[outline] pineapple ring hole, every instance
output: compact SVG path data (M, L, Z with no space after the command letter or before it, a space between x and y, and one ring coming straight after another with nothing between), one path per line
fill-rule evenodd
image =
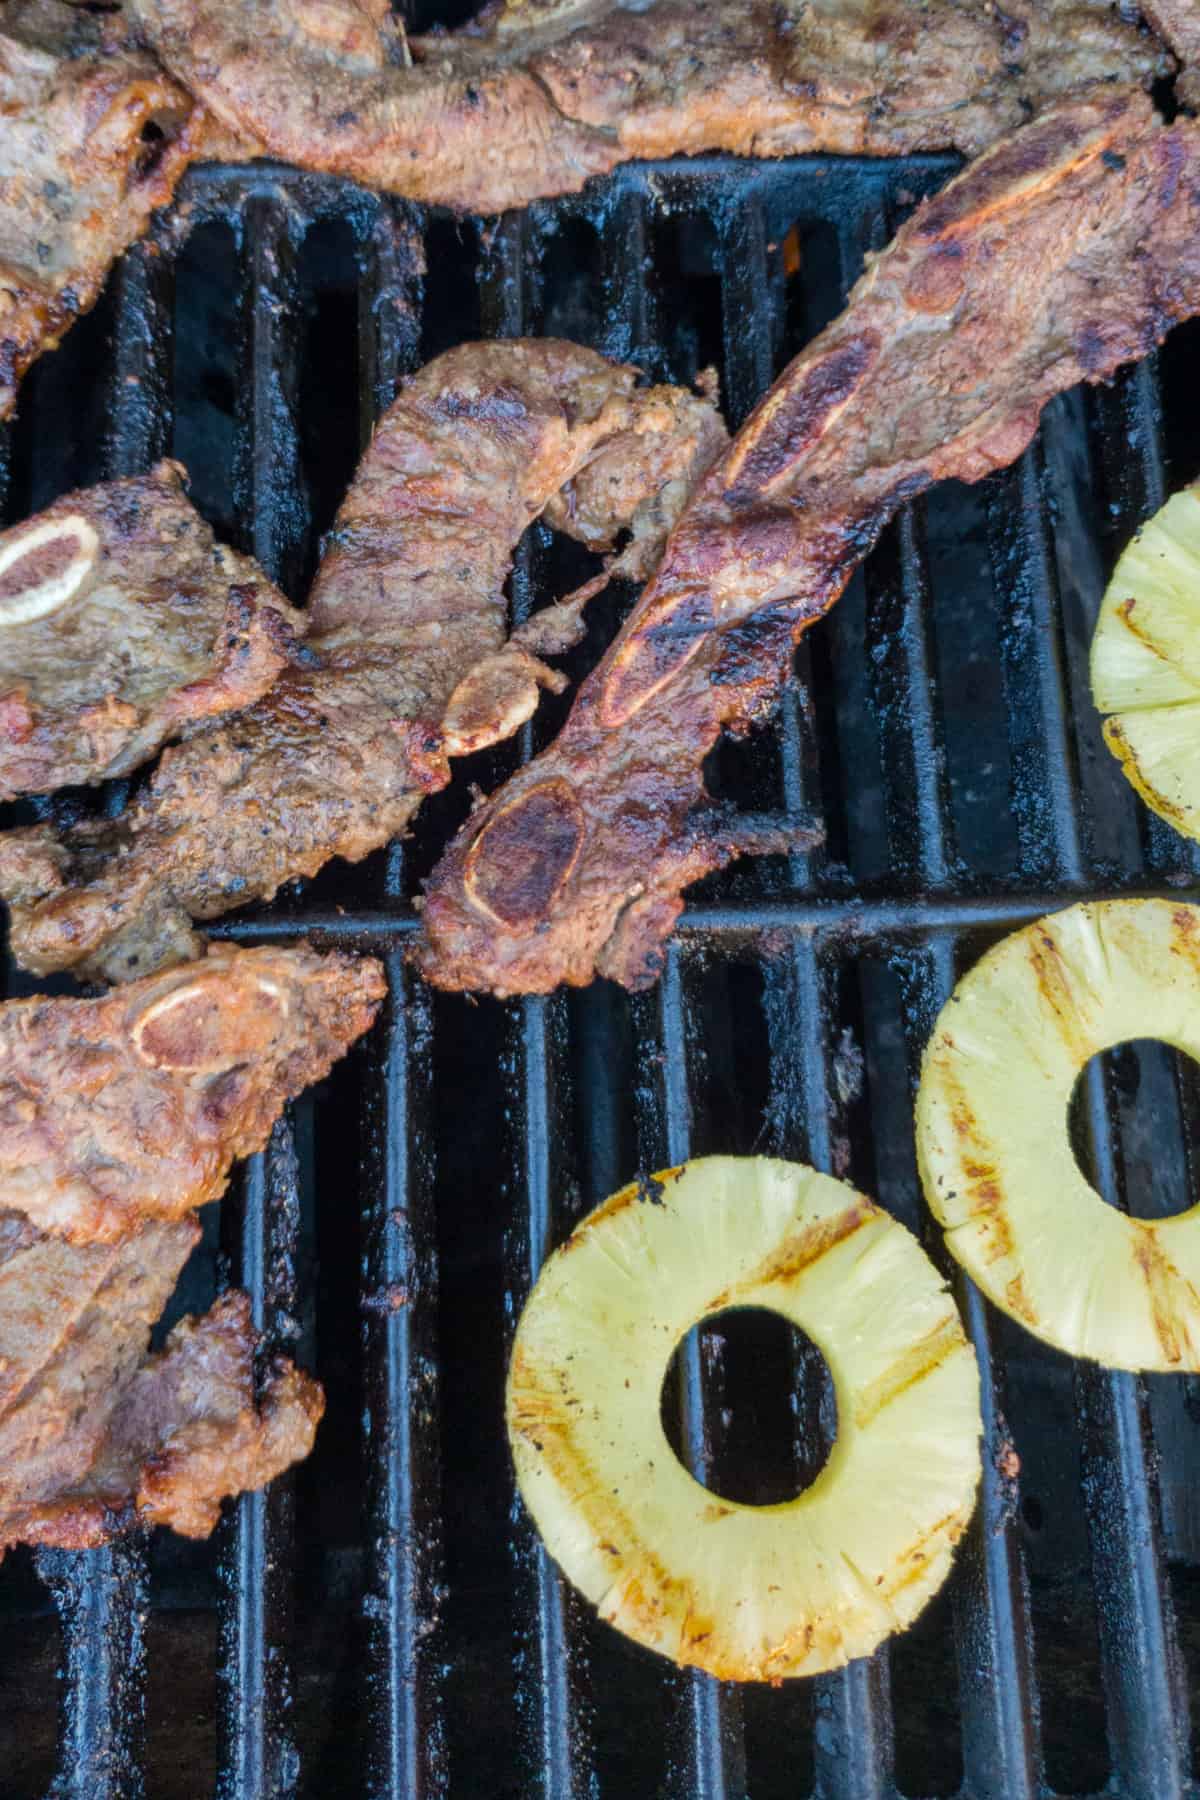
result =
M709 1423L715 1453L710 1467L696 1478L717 1497L744 1505L776 1505L795 1499L813 1484L826 1465L837 1436L837 1403L832 1373L821 1349L786 1316L763 1306L732 1308L702 1319L680 1339L664 1374L659 1406L663 1430L678 1461L689 1467L682 1409L689 1359L698 1353L700 1366L721 1397L716 1419Z
M1098 1184L1087 1148L1087 1092L1089 1071L1098 1065L1108 1102L1120 1115L1125 1181L1121 1209L1134 1218L1153 1221L1180 1215L1194 1207L1195 1197L1189 1190L1186 1167L1159 1152L1159 1146L1178 1129L1177 1075L1192 1086L1195 1097L1200 1101L1200 1068L1190 1056L1158 1038L1126 1039L1094 1055L1081 1069L1071 1096L1067 1122L1072 1150L1081 1174L1104 1202L1117 1208L1117 1199Z

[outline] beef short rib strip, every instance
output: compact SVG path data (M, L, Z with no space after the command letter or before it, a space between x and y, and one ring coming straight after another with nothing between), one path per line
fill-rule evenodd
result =
M164 461L148 476L119 480L69 495L33 518L0 535L0 797L124 775L191 722L244 707L266 690L293 655L305 622L251 560L219 544L183 492L181 465Z
M96 999L43 997L0 1004L0 1175L5 1207L23 1213L38 1229L81 1243L110 1242L125 1236L143 1220L177 1220L223 1192L233 1160L262 1148L285 1103L323 1075L371 1024L384 991L380 966L370 959L317 955L305 947L284 950L214 947L203 962L133 983Z
M10 900L14 954L38 972L68 966L122 980L198 952L193 926L315 871L334 855L356 861L404 830L423 797L449 780L449 758L504 737L530 716L542 685L563 685L533 652L560 649L578 628L578 602L537 616L506 646L504 585L514 545L529 522L549 507L554 521L597 550L628 526L632 539L612 569L644 574L697 477L724 448L727 437L711 402L675 388L636 389L637 373L572 344L550 340L462 346L413 376L380 423L337 519L309 604L308 665L287 669L264 699L231 720L204 727L164 754L150 784L121 818L79 825L60 839L49 826L0 837L0 891Z
M385 0L127 0L128 13L167 66L237 137L298 165L337 173L420 200L488 213L567 191L627 160L715 150L762 156L818 151L888 154L952 147L973 153L1047 103L1092 82L1147 81L1169 66L1159 46L1121 19L1108 0L1005 0L1005 6L950 0L716 0L699 7L690 0L515 0L488 7L462 32L407 39Z
M55 347L72 322L95 303L112 262L143 232L151 212L171 199L176 182L202 142L201 119L191 97L146 53L107 48L97 19L74 6L8 0L0 12L0 356L0 419L12 412L20 377L39 354Z
M916 212L856 285L846 311L791 364L700 487L675 529L659 571L603 660L583 685L559 739L475 812L430 879L415 960L426 977L442 987L537 993L607 975L635 989L655 980L685 886L747 848L783 848L782 839L739 844L736 825L711 820L700 771L722 728L741 734L768 713L788 676L795 640L830 607L897 507L945 477L975 482L1021 454L1048 399L1081 380L1099 381L1152 348L1174 322L1200 310L1200 124L1161 125L1145 97L1127 90L1062 105L993 147Z
M167 1523L189 1536L205 1536L215 1526L221 1497L262 1485L309 1452L324 1403L320 1387L282 1358L272 1365L256 1398L253 1360L257 1344L246 1295L226 1294L203 1318L181 1320L157 1355L147 1355L150 1334L200 1233L196 1220L150 1221L115 1244L75 1245L40 1232L22 1213L0 1211L0 1553L19 1541L76 1549L92 1547L130 1525Z

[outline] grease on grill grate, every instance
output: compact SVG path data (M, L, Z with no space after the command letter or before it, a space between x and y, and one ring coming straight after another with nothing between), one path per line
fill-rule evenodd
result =
M923 1038L958 969L1003 931L1080 892L1195 884L1194 850L1140 810L1100 743L1087 700L1086 649L1105 574L1134 524L1200 466L1200 428L1185 401L1200 366L1200 328L1189 326L1109 392L1060 400L1019 468L974 490L947 486L896 523L837 608L802 641L795 685L772 728L713 757L712 787L753 811L821 806L830 830L823 850L728 872L694 894L658 992L633 998L606 986L503 1006L424 994L402 969L413 884L463 812L466 778L490 786L555 727L553 709L425 810L416 841L353 869L338 865L223 934L368 945L387 954L394 1002L373 1043L297 1106L207 1229L176 1309L205 1305L220 1281L245 1282L267 1331L323 1379L331 1402L313 1459L268 1494L242 1498L210 1547L168 1539L39 1562L62 1626L23 1552L2 1569L5 1793L103 1800L148 1795L630 1796L850 1800L968 1792L978 1800L1056 1793L1175 1797L1192 1778L1185 1677L1200 1677L1200 1404L1196 1383L1080 1371L960 1294L984 1367L989 1451L980 1511L950 1586L913 1630L867 1663L815 1683L741 1692L669 1668L599 1625L557 1578L516 1505L503 1436L502 1381L513 1320L548 1247L629 1175L697 1152L774 1150L844 1174L927 1234L913 1162L909 1100ZM364 435L401 371L465 336L556 330L681 380L715 359L732 423L838 306L863 259L951 163L808 160L755 166L706 161L624 170L583 200L540 205L485 229L286 171L192 171L176 228L126 261L101 305L31 377L1 465L9 519L81 483L180 454L203 512L301 596ZM1098 1072L1084 1100L1082 1130L1107 1188L1135 1185L1150 1142L1195 1198L1196 1085L1163 1063L1136 1099ZM720 1465L746 1359L723 1362L718 1330L679 1357L678 1434L696 1469ZM579 577L581 556L535 528L517 561L513 609ZM777 1391L764 1416L794 1419L796 1469L819 1462L820 1383L805 1363L793 1406ZM609 600L572 670L593 661L628 594Z

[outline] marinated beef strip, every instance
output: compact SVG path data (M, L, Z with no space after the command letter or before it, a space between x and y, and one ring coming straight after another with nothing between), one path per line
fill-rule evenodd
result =
M0 354L0 419L12 412L21 375L43 351L55 348L69 326L95 303L111 264L142 232L152 211L170 200L179 177L199 147L199 114L190 96L145 52L108 47L97 18L71 6L8 0L0 11Z
M1147 0L1139 8L1161 39L1173 52L1182 66L1176 85L1176 97L1184 105L1200 111L1200 0Z
M571 190L627 160L715 150L768 157L816 150L886 154L955 147L972 154L1052 100L1089 83L1148 81L1171 66L1160 48L1105 0L874 0L680 0L513 0L489 7L464 31L408 39L383 0L125 0L133 20L168 68L238 137L298 165L339 173L417 199L487 214Z
M181 465L165 461L147 476L118 480L73 494L0 536L0 797L125 775L194 720L238 710L260 697L295 654L305 623L253 562L220 544L184 495Z
M1159 342L1172 323L1200 310L1200 124L1161 125L1145 97L1129 90L1064 104L992 148L917 211L856 285L846 311L789 366L696 493L674 531L658 573L577 699L559 739L476 811L429 880L415 960L425 977L442 987L536 993L606 975L637 989L655 980L685 886L747 849L784 848L781 834L740 843L736 824L710 815L701 764L723 728L739 734L768 713L790 672L794 642L834 602L896 508L942 478L974 482L1014 460L1030 441L1047 400L1081 380L1097 382Z
M80 825L59 838L49 826L0 836L0 890L11 903L12 947L22 963L40 971L72 966L119 980L197 952L191 920L211 918L316 870L334 855L356 861L404 830L423 797L449 780L449 758L509 734L532 713L540 685L563 684L532 652L560 649L578 628L579 600L538 615L506 645L503 586L520 532L541 512L597 550L629 526L632 540L612 567L637 575L653 561L690 488L728 441L712 403L676 388L635 389L636 372L572 344L550 340L462 346L413 377L383 418L339 515L311 597L307 666L288 668L264 699L226 723L205 727L164 754L150 784L121 818Z
M20 1212L0 1212L0 1553L19 1541L75 1549L95 1546L132 1524L168 1524L188 1536L206 1536L215 1525L221 1497L261 1486L309 1452L324 1403L322 1389L283 1358L272 1362L256 1395L254 1359L258 1344L246 1295L226 1294L204 1317L180 1321L157 1354L148 1355L150 1334L200 1233L195 1217L149 1221L116 1243L75 1245L41 1232Z
M79 1244L116 1242L144 1220L173 1221L223 1193L233 1160L261 1149L286 1102L323 1075L370 1026L385 989L377 962L298 949L213 947L202 962L142 980L96 999L43 997L0 1004L0 1183L5 1207L23 1213L39 1229Z

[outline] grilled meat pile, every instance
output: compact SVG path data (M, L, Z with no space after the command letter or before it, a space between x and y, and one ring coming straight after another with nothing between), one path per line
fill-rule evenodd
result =
M45 791L69 783L93 782L128 773L192 721L244 708L268 688L292 656L305 623L252 561L219 544L184 495L179 464L163 463L147 476L111 482L65 497L36 517L0 535L0 795Z
M975 481L1013 460L1030 441L1046 400L1079 381L1099 381L1155 345L1174 322L1200 310L1200 124L1162 125L1147 98L1130 90L1097 94L1057 107L988 151L917 212L857 284L846 311L791 364L701 486L675 530L660 568L604 659L582 687L559 740L474 814L433 875L425 900L418 966L433 983L509 994L589 982L598 972L638 988L655 980L685 886L742 852L787 847L778 836L744 838L705 802L702 762L723 728L741 733L769 710L788 675L796 638L831 605L896 508L941 478Z
M627 160L717 149L758 156L821 150L878 154L951 147L974 153L1050 101L1090 83L1147 80L1164 68L1160 49L1098 0L1007 0L1004 8L957 0L724 0L698 7L687 0L628 5L616 0L512 0L489 6L462 32L407 39L384 0L125 0L133 19L166 68L240 137L281 159L341 174L420 200L486 213L572 190Z
M523 528L542 513L596 549L627 527L633 535L619 568L644 574L695 480L726 445L724 429L710 402L675 388L635 389L636 372L571 344L551 341L462 346L413 376L382 420L338 517L311 596L307 665L289 667L266 697L228 722L201 729L164 755L149 786L118 819L83 822L60 838L48 824L0 839L0 889L11 902L13 949L38 972L67 966L121 980L197 952L192 919L209 919L321 867L333 855L356 861L403 830L423 797L449 780L448 758L504 737L530 716L541 684L561 681L533 652L565 647L577 625L578 605L549 610L507 646L503 584Z
M6 1206L0 1214L0 1550L18 1540L82 1548L133 1522L168 1523L195 1536L212 1530L221 1496L260 1485L307 1452L324 1404L320 1387L285 1361L276 1362L256 1399L253 1360L258 1343L244 1295L226 1294L202 1319L181 1321L157 1355L147 1355L149 1336L200 1233L194 1208L222 1193L232 1159L261 1147L286 1101L318 1077L370 1026L384 989L377 963L298 950L214 950L201 966L134 983L97 1000L43 998L0 1006L0 1146Z

